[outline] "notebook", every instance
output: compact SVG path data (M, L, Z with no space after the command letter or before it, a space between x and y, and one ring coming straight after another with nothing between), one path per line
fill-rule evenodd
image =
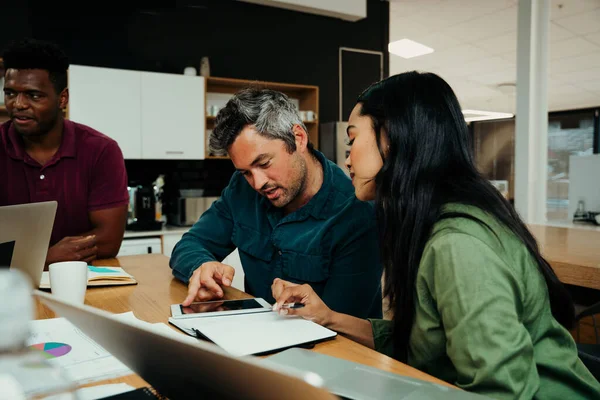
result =
M266 354L296 346L311 344L335 338L338 333L297 316L281 316L275 312L260 313L183 319L168 318L170 323L189 335L208 340L219 346L232 355L238 356Z
M94 266L88 265L88 286L101 286L124 285L138 284L135 278L120 267L116 267ZM49 271L44 271L42 275L39 289L51 289Z

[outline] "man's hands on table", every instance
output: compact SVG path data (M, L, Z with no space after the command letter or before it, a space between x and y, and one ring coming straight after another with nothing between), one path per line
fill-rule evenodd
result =
M183 306L188 306L195 301L208 301L216 298L218 299L223 297L223 290L221 286L230 287L235 273L234 267L218 262L208 262L203 264L195 270L190 279L188 285L188 295L182 303Z
M96 243L96 238L93 234L89 236L85 236L65 237L54 245L49 248L46 259L46 265L57 262L68 261L79 261L90 262L96 259L98 250Z

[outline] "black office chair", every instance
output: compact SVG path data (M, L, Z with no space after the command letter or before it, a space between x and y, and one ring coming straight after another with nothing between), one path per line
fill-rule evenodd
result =
M595 317L596 314L600 314L600 301L577 312L575 319L577 324L576 333L578 343L580 339L580 327L579 323L581 319L591 315L593 324L596 341L596 344L587 344L577 343L579 357L596 379L600 381L600 345L599 334Z

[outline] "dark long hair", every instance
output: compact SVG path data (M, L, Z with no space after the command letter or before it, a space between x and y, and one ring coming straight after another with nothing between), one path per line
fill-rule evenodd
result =
M458 100L449 85L437 75L412 71L393 76L372 85L359 96L358 102L362 107L361 114L371 118L384 164L376 179L377 192L375 204L380 234L380 244L385 276L384 294L389 297L391 307L394 311L394 338L397 359L406 360L409 338L415 315L415 282L424 247L430 237L434 224L442 218L461 217L478 220L470 215L459 213L442 215L442 205L453 202L475 206L492 215L522 241L535 261L547 284L552 312L557 321L569 329L573 326L574 310L570 296L548 263L541 255L536 241L512 206L477 170L473 159L467 127ZM389 138L389 151L381 148L381 134Z

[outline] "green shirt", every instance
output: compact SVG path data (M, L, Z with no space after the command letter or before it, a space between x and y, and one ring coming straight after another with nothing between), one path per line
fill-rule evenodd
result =
M522 242L490 215L475 207L453 204L446 206L446 210L466 213L479 219L491 227L498 237L482 224L465 218L441 219L434 227L431 237L425 246L416 280L416 312L409 343L408 363L414 367L466 390L500 399L600 399L600 385L579 359L575 343L570 333L552 317L545 280ZM393 351L391 321L371 320L376 349L392 357Z
M319 152L314 151L323 168L323 185L308 203L296 211L284 216L282 210L273 206L270 201L255 191L239 172L235 172L221 196L201 217L174 248L170 262L173 273L178 279L187 282L196 268L208 261L221 261L237 247L245 273L245 291L272 303L271 285L276 277L297 283L308 283L332 310L364 318L370 317L382 318L381 280L382 268L379 258L377 230L373 204L357 200L351 181L337 165L328 160Z

